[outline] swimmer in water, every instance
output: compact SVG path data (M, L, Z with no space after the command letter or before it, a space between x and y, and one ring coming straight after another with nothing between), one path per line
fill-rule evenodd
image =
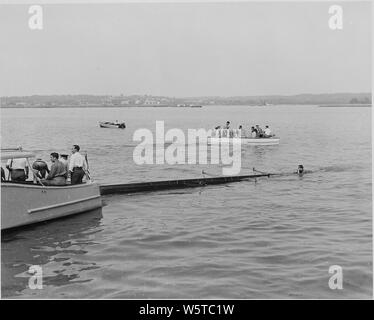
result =
M304 169L303 165L299 165L297 169L297 172L295 172L299 175L303 175L304 173Z
M313 173L313 171L309 170L305 170L303 166L304 165L299 165L296 172L293 173L300 175L298 176L303 176L305 174L309 173Z

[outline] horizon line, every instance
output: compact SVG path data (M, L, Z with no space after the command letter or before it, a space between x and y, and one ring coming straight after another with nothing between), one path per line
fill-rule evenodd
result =
M186 96L160 95L156 95L143 93L143 94L138 93L124 94L123 93L117 94L102 94L84 93L74 94L70 93L60 94L40 94L18 95L4 95L0 96L0 98L26 97L39 96L149 96L158 97L181 98L185 99L192 98L207 98L211 97L220 98L246 97L262 97L266 96L269 97L284 96L288 97L292 96L309 95L319 95L354 94L368 94L372 95L372 91L349 92L345 92L335 92L327 93L329 92L314 93L310 93L304 92L306 93L284 94L263 94L241 95L222 96L218 95L208 95Z

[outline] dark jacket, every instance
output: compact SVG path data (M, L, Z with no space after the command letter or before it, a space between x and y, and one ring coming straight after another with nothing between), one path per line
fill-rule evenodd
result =
M52 165L49 173L46 179L47 180L51 180L56 177L65 177L67 172L66 171L66 166L61 162L57 160L52 164Z

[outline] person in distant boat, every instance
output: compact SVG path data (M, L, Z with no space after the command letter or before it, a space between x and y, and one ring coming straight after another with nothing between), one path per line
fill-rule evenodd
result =
M263 136L267 138L269 138L273 136L271 131L268 125L267 126L266 124L265 129L263 133Z
M212 136L217 137L221 137L221 126L216 126L215 128L214 135Z
M247 138L248 136L248 130L242 127L244 126L240 125L239 127L240 137L243 138Z
M252 126L251 129L251 136L252 138L256 138L258 135L257 129L256 128Z
M48 166L46 162L39 158L37 158L32 165L32 169L34 170L36 177L38 177L40 179L45 179L46 176L49 172Z
M61 161L64 165L66 169L66 179L68 178L69 166L68 155L66 154L60 154L60 163Z
M59 158L59 154L55 152L54 152L50 154L50 158L52 163L50 171L47 176L46 179L41 180L42 184L44 185L57 186L66 185L66 170L65 166L62 162L58 160Z
M16 159L9 159L6 165L7 170L8 169L10 173L10 177L12 181L19 181L19 182L27 180L29 172L29 169L27 165L27 160L24 158L20 158Z
M5 181L6 180L5 173L5 169L4 171L3 167L1 167L1 181Z
M263 130L258 126L260 125L256 125L257 134L257 138L262 138L263 136Z
M71 184L78 184L82 183L82 180L85 174L85 170L87 169L87 163L84 157L79 153L80 149L79 145L74 145L72 149L72 154L70 158L69 169L70 174L71 178Z
M238 130L238 135L236 135L240 138L245 137L245 133L243 128L242 125L239 125Z

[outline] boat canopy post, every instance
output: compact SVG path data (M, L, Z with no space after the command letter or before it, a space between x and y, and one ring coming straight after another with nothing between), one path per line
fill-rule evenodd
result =
M86 150L85 154L85 158L87 166L87 170L85 170L85 173L88 179L88 180L92 180L91 179L89 168L88 155Z

